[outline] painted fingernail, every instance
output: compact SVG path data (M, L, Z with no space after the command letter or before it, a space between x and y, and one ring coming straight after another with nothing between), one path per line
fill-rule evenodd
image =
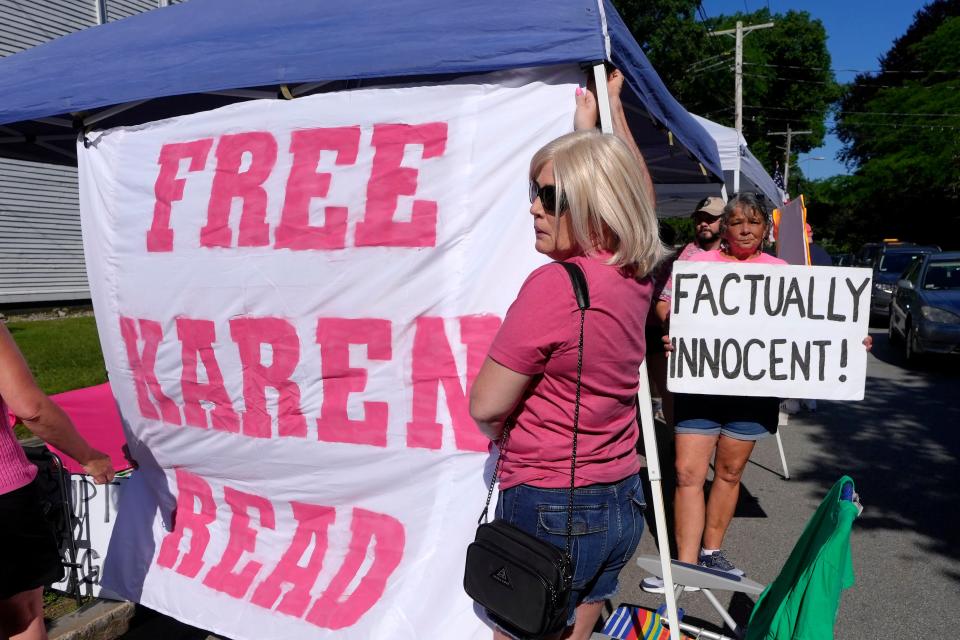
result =
M578 86L575 93L578 96L580 96L584 94L583 88Z

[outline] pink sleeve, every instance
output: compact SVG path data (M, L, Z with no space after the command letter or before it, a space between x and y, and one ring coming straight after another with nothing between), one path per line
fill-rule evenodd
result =
M490 347L489 356L495 361L512 370L525 375L536 375L542 373L550 356L555 350L571 340L571 311L576 306L569 277L562 267L551 263L535 270L523 284L516 299L509 308L502 324Z
M689 260L693 256L703 252L695 243L691 242L684 246L677 257L671 262L667 276L663 285L659 290L654 292L654 304L658 301L672 302L672 275L673 265L676 261L685 260Z
M788 264L786 261L779 258L766 253L761 253L754 261L767 264L780 264L784 265Z

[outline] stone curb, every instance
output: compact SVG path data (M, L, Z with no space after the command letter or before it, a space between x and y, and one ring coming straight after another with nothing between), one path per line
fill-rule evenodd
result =
M49 640L113 640L126 633L135 610L135 606L132 602L97 600L80 608L74 612L53 620L48 630Z

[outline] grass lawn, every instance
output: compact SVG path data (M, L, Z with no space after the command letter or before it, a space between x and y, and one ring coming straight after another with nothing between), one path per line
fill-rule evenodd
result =
M87 316L22 322L12 321L7 323L7 327L23 353L40 387L49 395L106 382L106 372L94 318ZM21 438L29 434L25 429L18 425L17 433Z

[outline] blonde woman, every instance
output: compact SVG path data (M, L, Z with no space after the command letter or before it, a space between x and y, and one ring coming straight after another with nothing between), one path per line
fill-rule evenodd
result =
M664 254L647 182L628 146L617 137L583 130L560 137L536 152L530 164L530 197L535 249L554 260L576 263L585 273L591 302L585 321L572 552L574 564L573 593L565 638L588 638L606 600L617 591L617 576L634 551L642 534L644 501L638 478L640 464L635 448L638 436L634 399L638 390L638 368L645 355L644 327L654 288L648 275ZM484 435L498 440L509 417L512 425L502 461L497 517L564 549L565 541L578 358L579 312L568 275L562 266L548 263L528 276L505 318L471 391L471 413ZM509 637L497 629L495 638Z

